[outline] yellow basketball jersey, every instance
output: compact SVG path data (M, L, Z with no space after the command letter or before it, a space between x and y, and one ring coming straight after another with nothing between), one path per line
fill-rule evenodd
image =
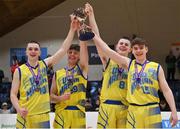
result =
M24 64L19 67L20 81L20 97L19 102L20 106L28 109L28 115L34 115L49 112L50 110L50 105L49 92L47 76L47 67L44 61L39 61L39 69L40 74L39 79L39 84L37 85L33 76L27 64ZM37 75L38 69L38 65L36 68L32 68L35 74L36 75Z
M57 103L55 107L57 113L65 108L65 107L70 106L76 106L81 110L84 112L85 112L85 99L86 95L87 79L84 77L80 68L77 64L75 67L68 71L74 70L73 76L74 76L73 80L73 84L68 84L67 75L66 77L67 72L65 68L64 68L60 70L56 71L56 84L59 97L60 96L64 94L64 93L71 92L70 99L68 100Z
M107 100L112 100L121 101L123 104L128 105L126 98L127 92L127 70L123 69L122 73L120 73L118 64L114 62L111 60L110 59L105 70L103 74L103 80L101 92L100 98L102 103L103 102Z
M150 103L158 103L159 101L158 91L159 87L158 78L159 67L160 65L158 63L152 62L147 61L146 65L144 69L141 73L140 76L140 81L141 82L137 83L137 74L138 72L139 74L142 69L142 65L137 63L136 67L137 66L138 71L136 74L135 65L136 60L133 60L130 64L129 68L128 77L128 86L127 99L129 103L137 104L138 105L142 105Z

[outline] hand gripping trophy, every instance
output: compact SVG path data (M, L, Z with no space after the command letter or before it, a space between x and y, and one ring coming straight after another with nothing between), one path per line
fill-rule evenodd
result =
M84 8L80 7L81 8L77 8L77 9L73 11L72 15L73 15L77 18L80 23L81 27L79 28L81 28L79 32L79 40L84 41L90 40L94 37L94 33L92 32L91 28L88 27L85 23L87 16L87 15Z

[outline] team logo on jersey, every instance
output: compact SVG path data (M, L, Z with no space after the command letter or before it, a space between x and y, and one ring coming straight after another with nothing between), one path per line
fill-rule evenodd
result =
M148 71L148 75L155 80L159 79L158 78L157 71L154 69L153 68L149 68Z

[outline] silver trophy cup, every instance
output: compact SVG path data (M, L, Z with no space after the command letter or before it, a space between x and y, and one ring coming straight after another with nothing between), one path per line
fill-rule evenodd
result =
M73 11L72 15L73 15L77 18L80 23L80 27L81 25L79 32L79 39L83 41L91 40L94 36L94 33L92 31L85 23L87 16L87 15L84 8L80 7L81 8L77 8L77 9Z

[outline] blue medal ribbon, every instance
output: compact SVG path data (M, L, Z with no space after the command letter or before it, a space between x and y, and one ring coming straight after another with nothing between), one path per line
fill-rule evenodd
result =
M120 78L122 77L122 72L123 74L124 70L123 68L118 68L118 70Z
M135 76L137 84L137 87L142 87L140 86L141 80L141 75L143 72L145 68L148 61L146 60L143 64L141 69L139 73L138 72L137 62L135 62Z
M69 70L68 66L65 67L66 72L66 76L68 85L73 85L74 81L74 75L75 71L74 68L70 69Z
M35 73L36 72L34 72L32 67L29 63L28 61L26 64L28 67L33 77L36 84L37 85L39 85L40 73L40 66L38 62L38 66L37 64L38 67L38 71L36 76Z

